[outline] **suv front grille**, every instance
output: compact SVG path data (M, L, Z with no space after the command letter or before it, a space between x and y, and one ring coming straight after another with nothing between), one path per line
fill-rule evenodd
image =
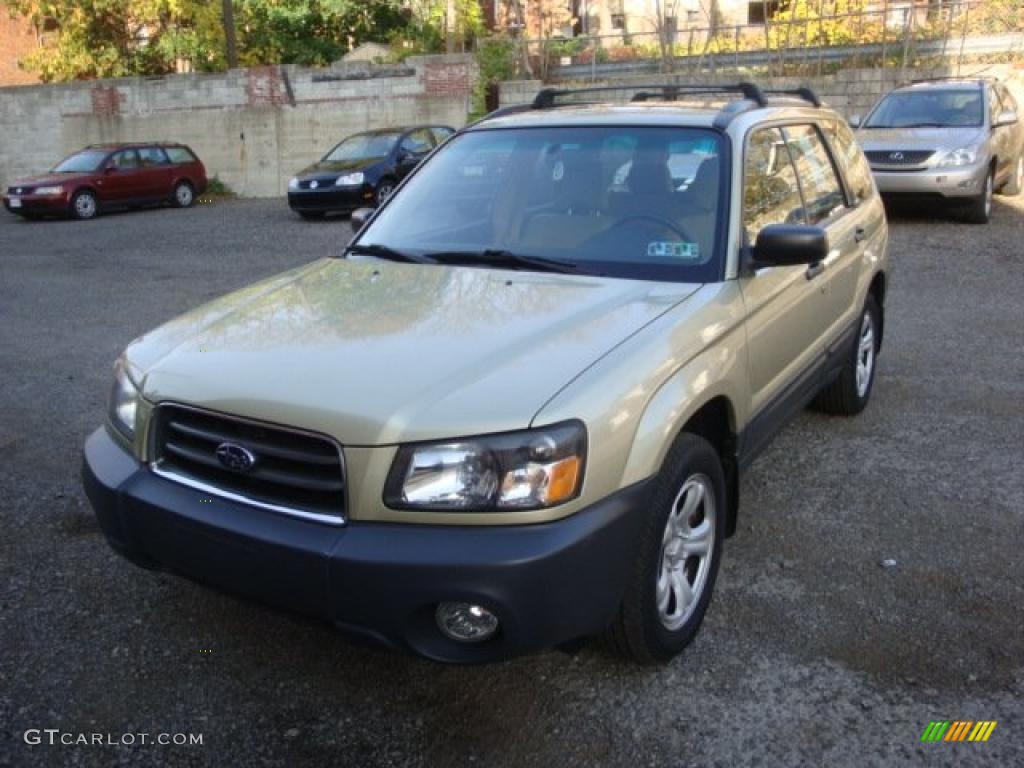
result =
M936 152L933 150L873 150L864 152L871 166L890 166L894 167L909 166L916 166L924 164Z
M160 405L155 409L152 428L153 472L172 480L267 509L337 524L345 522L345 472L341 449L335 442L324 436L177 405ZM232 457L244 457L231 468Z

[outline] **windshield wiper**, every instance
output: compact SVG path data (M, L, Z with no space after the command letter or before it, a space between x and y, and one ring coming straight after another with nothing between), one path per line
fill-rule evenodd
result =
M345 251L345 255L349 254L366 255L393 261L415 263L423 264L428 263L432 263L432 259L416 256L384 245L376 244L355 244L347 247Z
M425 257L439 263L452 265L481 264L496 268L523 269L562 273L574 273L580 271L577 264L560 260L524 255L497 249L487 249L478 251L450 251L429 253Z

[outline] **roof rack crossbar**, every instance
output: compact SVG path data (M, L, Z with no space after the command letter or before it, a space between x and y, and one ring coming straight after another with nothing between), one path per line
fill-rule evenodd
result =
M944 76L925 78L911 79L910 84L916 84L932 82L954 81L977 82L999 82L999 78L994 76L976 75L972 76Z
M680 95L707 93L738 93L762 106L768 105L763 92L755 83L741 82L734 84L724 85L678 84L628 85L598 86L575 89L562 89L546 88L538 92L532 104L533 109L548 109L556 106L556 100L562 96L613 91L634 90L638 92L632 97L632 101L645 101L652 98L660 98L668 100L676 100Z

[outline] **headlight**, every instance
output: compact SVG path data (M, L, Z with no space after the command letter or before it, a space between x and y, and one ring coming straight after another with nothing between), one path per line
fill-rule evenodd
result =
M335 186L354 186L363 184L365 177L361 171L349 174L343 175L337 178L335 182Z
M39 195L45 195L50 196L55 195L59 195L63 193L63 187L58 185L59 186L44 186L36 188L35 193Z
M462 511L499 511L540 509L568 501L580 494L586 451L586 430L582 423L574 421L540 429L427 444L403 446L397 454L385 487L384 502L392 508Z
M968 146L953 150L948 152L937 165L940 167L955 167L969 165L975 163L978 157L979 147L975 146Z
M108 406L109 417L112 425L121 435L130 440L134 437L139 395L138 391L126 372L124 362L119 360L115 366L114 381L111 391Z
M299 180L297 177L291 179L288 184L288 190L299 190Z

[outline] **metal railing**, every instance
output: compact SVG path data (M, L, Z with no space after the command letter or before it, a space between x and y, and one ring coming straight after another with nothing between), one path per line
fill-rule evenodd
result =
M905 68L942 62L949 64L980 60L1006 61L1024 58L1024 0L959 0L909 6L898 2L874 2L870 8L843 13L814 13L800 18L783 13L762 23L693 27L670 30L650 19L639 18L629 23L649 27L648 31L618 30L610 34L586 35L570 38L522 39L516 47L523 73L546 80L595 80L612 73L661 71L685 74L747 69L762 70L767 76L818 75L843 67Z

